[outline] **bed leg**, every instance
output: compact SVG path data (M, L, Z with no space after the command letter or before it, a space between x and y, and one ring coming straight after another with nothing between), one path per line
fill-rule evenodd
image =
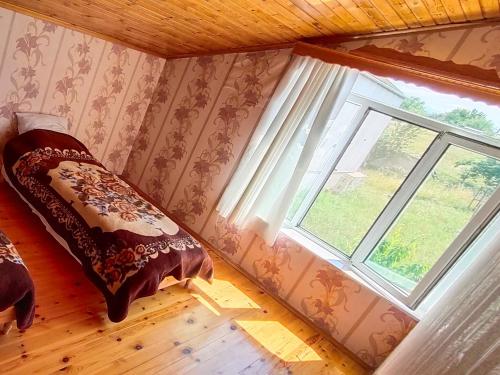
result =
M7 335L10 331L13 325L13 321L11 321L6 323L5 323L1 326L0 331L0 335Z
M192 279L188 279L184 281L183 287L188 290L193 290L193 286Z

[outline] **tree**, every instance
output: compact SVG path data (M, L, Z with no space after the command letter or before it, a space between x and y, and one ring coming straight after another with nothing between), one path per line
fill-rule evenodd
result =
M493 158L488 157L477 160L468 160L460 161L455 164L458 166L465 166L466 168L462 171L461 176L462 181L470 187L477 189L479 186L479 190L487 194L488 194L495 190L500 184L500 162Z
M457 108L448 112L437 114L431 115L436 119L452 125L464 128L471 128L476 129L490 135L494 134L495 130L494 131L495 127L492 121L488 119L484 113L475 109L470 110L463 108Z
M417 97L406 97L400 105L400 108L415 114L427 116L427 112L425 108L425 102L421 99Z
M382 158L393 157L396 155L403 155L408 153L409 146L414 142L415 138L420 130L420 128L403 121L392 119L383 134L382 134L367 160L376 160ZM421 99L417 97L406 97L400 105L400 108L419 115L426 115L425 106L425 102Z

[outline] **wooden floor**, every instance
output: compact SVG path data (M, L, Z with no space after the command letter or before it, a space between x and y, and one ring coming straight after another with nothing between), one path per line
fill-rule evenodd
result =
M196 280L194 290L190 291L175 286L133 303L127 320L118 324L111 323L106 317L104 301L97 289L86 279L77 263L46 233L44 228L27 207L4 182L0 182L0 227L15 244L31 273L36 287L37 305L34 325L23 333L14 328L8 336L0 337L0 373L33 374L67 373L90 374L98 373L113 374L339 374L365 374L369 372L349 356L261 290L254 284L213 253L217 278L212 285Z

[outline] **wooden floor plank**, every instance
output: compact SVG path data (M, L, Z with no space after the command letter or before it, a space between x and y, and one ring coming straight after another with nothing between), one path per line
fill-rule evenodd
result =
M25 331L12 330L8 336L0 337L0 373L5 374L39 374L60 373L97 374L343 374L366 374L370 372L356 361L351 354L334 344L292 313L212 252L217 276L212 285L197 279L191 292L176 285L160 291L156 295L138 300L131 305L128 319L118 324L108 321L104 300L98 290L87 280L78 264L60 245L47 234L44 227L10 188L0 181L0 226L16 245L32 275L36 288L36 316L33 326Z

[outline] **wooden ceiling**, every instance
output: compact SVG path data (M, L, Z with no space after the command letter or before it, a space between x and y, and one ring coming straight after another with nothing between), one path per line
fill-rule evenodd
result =
M0 0L0 5L24 13L44 18L60 24L126 44L158 55L170 57L236 49L252 46L274 45L312 38L336 35L353 35L415 28L496 18L500 16L499 0L93 0Z

